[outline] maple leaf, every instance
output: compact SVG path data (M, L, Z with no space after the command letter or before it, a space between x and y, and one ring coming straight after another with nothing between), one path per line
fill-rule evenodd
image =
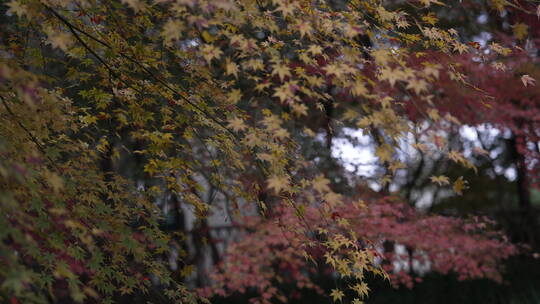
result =
M438 20L434 13L432 12L431 12L424 16L422 16L422 20L427 23L431 25L435 25L436 24ZM428 1L429 3L429 0Z
M271 87L272 84L269 82L260 82L255 86L255 90L259 91L260 92L264 91L267 88Z
M341 290L337 289L332 289L330 295L332 298L334 302L341 301L344 294Z
M302 21L298 23L297 27L301 37L303 38L306 35L310 35L313 28L312 28L310 23L306 21Z
M52 47L57 48L58 48L64 51L68 51L69 48L74 42L70 34L69 33L52 31L48 33L48 40Z
M462 195L462 191L469 188L467 186L467 180L466 182L461 175L458 179L456 179L453 185L453 189L458 195Z
M250 69L254 71L260 70L264 69L264 62L260 59L252 59L254 58L250 59L244 63L244 68L246 69Z
M274 130L273 134L272 134L275 138L282 139L288 138L290 135L288 131L286 129L282 128L276 128L278 129Z
M375 155L379 158L381 162L388 162L392 160L393 149L390 145L386 144L384 144L382 145L377 147L376 150Z
M273 70L272 71L272 75L278 75L281 81L283 81L286 76L290 77L291 75L290 70L286 65L280 64L276 64L272 65Z
M427 145L420 143L413 143L412 146L413 147L417 149L423 153L426 153L428 150L429 149Z
M179 20L173 19L169 19L165 24L163 27L161 35L163 36L166 43L170 43L173 40L177 40L181 37L183 29L185 27L183 22Z
M459 42L454 42L453 44L454 46L453 51L457 51L460 54L468 52L469 48L467 45Z
M329 185L330 183L331 182L322 175L318 175L313 181L313 188L320 193L322 193L330 191Z
M213 59L218 59L223 53L221 50L210 44L206 44L201 47L201 51L203 55L203 56L209 64L212 60Z
M389 51L384 49L377 49L371 52L371 56L375 59L375 62L381 66L384 66L388 64L388 61L391 57Z
M402 80L402 78L398 70L393 70L389 68L385 68L381 70L379 76L377 77L381 80L387 80L390 84L392 88L398 80Z
M241 90L237 89L232 89L227 95L227 102L229 102L231 104L235 104L239 101L241 100L242 96Z
M530 76L526 74L521 76L521 80L524 86L527 87L529 85L535 85L535 82L536 80Z
M431 182L439 184L439 186L446 185L450 184L449 178L445 176L441 175L442 176L431 176L430 178Z
M480 147L474 147L473 150L474 153L480 155L489 155L489 152L484 149Z
M293 113L298 116L307 116L308 114L308 108L305 104L299 103L294 103L290 105Z
M365 96L368 92L368 91L365 85L365 82L359 79L356 79L351 88L351 94L354 96Z
M344 29L345 36L348 38L353 38L358 35L362 33L361 29L359 27L355 26L351 26L351 25L346 23L343 27Z
M281 102L285 102L286 101L290 98L293 98L294 96L290 88L290 85L286 83L286 84L283 85L274 89L275 92L273 93L275 94L271 95L279 98Z
M395 173L398 169L402 169L406 168L406 165L403 163L399 161L395 161L390 164L388 168L393 172L391 173Z
M279 175L281 176L275 175L271 175L267 180L267 184L269 189L273 189L275 194L279 194L284 190L288 190L290 186L289 177L286 175Z
M500 44L493 42L491 44L490 42L489 48L497 53L505 56L511 53L512 52L511 49L503 47Z
M513 32L515 37L520 40L526 38L528 34L528 27L526 24L522 23L518 23L513 26Z
M313 55L318 55L322 54L322 52L323 48L319 45L315 44L314 45L310 45L307 51Z
M377 12L378 16L381 20L381 21L385 22L393 20L395 18L396 14L387 10L382 6L378 6L377 8Z
M324 83L324 79L320 77L314 76L305 76L309 85L313 87L319 87L323 85Z
M297 5L295 2L287 0L280 0L277 5L279 5L278 6L275 11L280 11L285 17L289 15L293 15Z
M441 65L437 64L426 64L426 65L423 71L427 76L432 76L437 79L439 78L439 70L441 67Z
M343 198L342 195L339 194L332 191L330 191L324 195L324 199L330 206L334 206L338 205L342 202Z
M461 125L462 124L459 119L449 113L446 113L444 117L447 120L457 125Z
M413 89L416 95L420 94L422 92L427 91L427 82L423 79L414 78L412 79L411 79L406 87L406 89Z
M329 64L324 67L323 68L327 75L334 75L338 77L342 74L342 69L336 64Z
M247 126L245 125L243 120L237 117L231 119L230 120L229 118L227 127L232 129L237 132L243 131L243 130L247 129Z
M22 17L26 14L27 10L27 9L26 5L22 4L20 3L22 2L15 0L11 0L7 5L9 8L7 12L10 14L14 14L18 16L18 17Z
M504 63L500 62L493 62L491 65L497 70L503 71L503 72L507 70L507 66Z
M440 118L440 117L439 113L437 109L431 109L427 111L428 115L433 121L437 122Z
M239 68L237 64L233 61L230 60L230 58L227 58L226 61L225 70L227 75L234 75L235 78L238 78L238 74Z
M262 124L268 129L266 130L270 131L276 130L282 127L281 126L282 121L278 116L271 114L269 114L265 116L266 117L262 120Z
M50 172L46 172L45 171L44 176L48 184L53 188L54 192L59 192L62 188L63 190L64 184L63 179L58 175L56 173Z
M359 296L363 298L363 297L367 296L370 289L369 288L365 282L360 282L362 283L358 283L353 286L349 286L349 288L355 291Z

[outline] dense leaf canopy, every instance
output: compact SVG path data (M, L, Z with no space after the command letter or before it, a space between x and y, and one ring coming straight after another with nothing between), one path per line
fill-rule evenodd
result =
M489 124L516 133L518 164L526 176L538 176L538 108L524 109L536 103L535 71L524 43L536 14L535 4L492 1L488 7L496 13L515 12L511 35L481 46L446 24L444 12L454 12L453 4L429 0L412 1L166 0L147 1L47 0L11 0L1 7L0 90L0 296L13 302L36 303L64 301L111 303L126 294L155 294L183 302L204 301L202 297L254 289L261 304L276 299L285 302L291 297L273 286L283 281L323 292L311 278L314 273L334 275L348 283L328 294L337 302L350 292L356 304L368 294L367 273L389 278L392 283L410 285L421 278L395 263L404 259L388 247L401 245L434 271L457 273L461 279L484 277L501 281L499 262L519 251L504 235L492 230L492 222L479 217L463 219L427 214L407 204L411 195L399 196L400 175L410 164L405 156L428 155L446 160L472 174L478 170L471 152L447 139L465 124ZM207 217L222 213L242 231L243 239L227 248L228 256L212 269L211 284L195 292L184 283L193 271L186 243L205 247L210 240ZM350 175L334 164L331 152L334 136L355 128L370 138L378 170L367 178ZM462 177L439 172L425 177L429 185L444 189L447 197L462 195L473 184ZM196 218L196 233L188 235L178 218L170 225L167 218L188 209ZM181 265L172 270L168 261L175 254ZM476 156L487 152L476 146ZM463 3L477 9L480 3Z

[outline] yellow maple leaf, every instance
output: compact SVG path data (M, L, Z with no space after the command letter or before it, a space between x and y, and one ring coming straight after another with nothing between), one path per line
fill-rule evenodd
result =
M227 75L234 75L235 78L238 78L238 74L239 68L237 64L233 61L231 61L229 57L228 59L227 57L225 67L225 71Z
M26 14L27 10L27 9L26 5L20 3L22 2L18 1L10 1L7 5L9 8L7 12L10 14L14 14L18 16L18 17L22 17Z
M332 290L330 294L334 302L339 301L341 301L344 294L341 290L337 289L332 289Z
M260 59L254 59L252 58L245 62L243 66L244 66L245 69L250 69L254 71L260 70L264 69L264 62Z
M439 184L440 186L445 185L451 184L450 183L449 178L443 175L439 176L431 176L430 178L431 182Z
M334 75L338 77L342 74L343 70L341 69L339 65L335 64L329 64L324 67L323 68L327 75Z
M462 195L463 190L468 189L467 183L468 183L467 181L463 179L463 176L461 176L454 182L453 187L454 191L459 195Z
M274 135L272 136L278 139L284 139L289 137L290 135L288 131L286 129L282 128L279 128L275 130L274 131L272 135Z
M237 117L228 120L228 124L227 127L232 129L237 132L247 129L247 126L245 125L243 120Z
M440 117L439 113L437 109L429 109L427 112L429 117L434 121L436 122L437 121L441 118Z
M275 193L275 194L279 194L282 190L288 190L290 186L289 177L285 175L274 175L269 178L268 177L267 184L269 189L273 189Z
M388 62L391 57L389 51L384 49L377 49L371 52L371 56L375 59L375 61L378 65L383 66L387 65Z
M362 283L358 283L353 286L349 286L349 288L357 293L362 298L368 295L369 290L370 290L368 286L365 282L360 282Z
M280 11L285 17L289 15L293 15L297 5L296 2L292 2L288 0L280 0L277 5L279 5L278 6L275 11Z
M220 49L210 44L206 44L201 47L201 51L203 56L208 63L209 63L213 60L211 59L218 59L223 53Z
M322 54L322 52L323 48L319 45L317 45L313 44L315 45L310 45L307 51L313 55L318 55Z
M44 173L44 177L47 183L48 184L52 187L54 192L59 192L62 188L63 190L64 184L63 179L58 175L56 173L47 171L47 172Z
M356 79L353 84L351 88L351 94L354 96L366 96L368 92L368 91L365 85L365 82L360 79Z
M290 89L290 85L286 83L286 84L283 85L279 87L275 88L274 93L275 94L271 95L279 98L281 102L284 102L291 98L295 97Z
M267 88L271 86L271 83L269 82L262 82L258 83L255 87L255 91L256 90L260 92L264 91Z
M395 171L399 169L403 169L406 168L406 165L403 163L399 161L394 161L396 162L392 162L389 166L389 169L393 172L391 173L395 173Z
M306 21L302 21L298 23L297 28L302 38L306 35L310 36L311 32L313 29L310 23Z
M179 20L173 19L169 19L165 24L163 27L161 35L162 35L166 44L169 44L172 40L176 40L180 39L181 36L185 27L183 22Z
M324 195L324 199L330 206L334 206L338 205L342 203L343 199L342 195L339 194L332 191L330 191Z
M379 157L380 161L383 162L388 162L392 160L393 149L390 145L386 144L384 144L382 145L377 147L375 153L376 156Z
M272 65L272 75L278 75L281 81L283 81L286 76L290 77L291 75L289 68L285 65L281 64L276 64Z
M330 183L331 182L327 179L321 174L322 175L319 175L314 179L312 183L313 187L317 192L322 193L330 191L329 185Z
M70 34L64 32L50 31L48 34L48 38L50 45L54 48L58 48L64 51L67 51L71 45L73 45L74 42Z
M440 75L439 69L443 67L442 66L438 64L425 64L425 68L423 70L424 74L425 74L428 76L432 76L437 79L439 78L439 73Z
M520 40L526 38L528 34L528 27L526 24L522 23L518 23L513 26L513 33L516 38Z
M379 73L378 78L381 80L387 80L390 84L392 88L398 80L403 80L399 71L400 70L393 70L390 68L385 68L380 70L380 75Z
M423 79L422 79L415 78L411 79L406 87L406 89L410 89L414 90L415 94L419 94L422 92L427 91L427 82Z
M453 45L454 46L453 51L456 51L460 53L458 54L467 53L469 49L469 47L467 45L459 42L454 42Z
M393 20L395 18L396 14L387 10L382 6L380 6L377 8L377 12L378 16L381 20L381 21L385 22Z
M310 75L306 76L305 77L309 85L313 87L319 87L323 85L324 83L324 79L320 77L314 76L308 76Z
M308 112L307 113L308 108L307 106L301 103L294 103L290 105L293 113L298 116L307 116Z
M448 152L447 157L456 163L460 164L466 167L467 168L471 168L477 171L477 168L469 161L459 152L454 150Z
M426 15L421 17L423 21L431 25L435 25L436 24L438 20L434 13L432 12L431 12ZM428 0L427 0L428 6L430 1Z
M227 95L227 101L232 104L236 104L241 99L242 95L241 91L238 89L232 89Z

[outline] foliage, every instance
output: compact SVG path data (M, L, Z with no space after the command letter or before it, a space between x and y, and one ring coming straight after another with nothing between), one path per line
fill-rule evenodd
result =
M403 204L381 196L366 207L337 190L336 183L319 170L320 161L304 157L301 143L324 135L329 146L341 126L356 126L372 136L383 172L377 179L385 194L394 174L405 167L398 157L403 141L411 135L420 140L411 146L424 153L433 151L468 169L476 170L461 150L449 149L439 132L461 125L456 114L439 105L432 91L443 82L454 91L476 97L466 102L485 110L485 99L495 99L479 80L465 78L469 70L482 69L487 59L478 46L463 43L455 29L438 27L431 7L444 4L432 0L408 3L415 15L381 1L356 0L333 5L324 1L188 1L11 0L7 4L7 15L3 17L0 56L1 142L0 276L2 296L13 301L40 302L68 300L110 302L122 294L161 292L171 299L192 302L201 300L181 283L189 268L173 273L164 261L171 253L171 247L187 237L181 233L170 233L163 230L162 206L173 203L192 207L201 224L213 210L216 199L225 197L231 208L256 233L230 249L232 262L224 271L240 271L246 275L226 282L233 291L256 285L264 302L275 296L286 301L271 285L278 276L271 268L282 261L299 287L317 288L304 273L306 260L319 261L317 270L332 269L350 280L356 303L368 293L364 274L372 273L408 283L411 277L392 274L389 267L377 260L377 242L394 241L426 253L437 271L455 271L464 277L500 278L496 262L515 253L515 246L478 231L483 225L450 218L425 216ZM451 186L458 195L467 188L462 177L433 176L433 182ZM264 220L261 224L242 217L244 206L254 206ZM490 46L497 61L513 52L501 44ZM531 72L519 76L525 88L535 88ZM338 302L345 292L336 288L329 295ZM521 40L527 32L522 25L514 33ZM508 2L493 4L501 10ZM250 251L238 252L245 245ZM213 195L204 196L210 187ZM250 264L237 266L246 259Z
M244 293L251 287L262 297L251 299L255 302L267 303L270 298L274 297L284 302L303 289L312 289L319 293L324 293L316 283L316 278L331 277L337 273L345 279L357 276L358 263L372 264L376 261L384 261L382 265L387 277L395 288L402 284L411 289L416 282L421 282L423 273L417 271L423 268L443 274L454 273L459 280L485 278L503 282L497 266L500 261L517 253L517 248L509 242L505 236L493 231L486 231L487 226L494 224L485 219L473 218L466 221L462 219L438 216L425 216L402 202L375 195L367 205L363 202L350 202L337 208L329 222L319 210L325 206L309 206L300 222L292 207L280 209L278 218L262 222L256 217L241 219L248 233L241 241L229 247L226 260L216 270L212 277L216 284L214 288L205 288L199 291L205 296L216 295L224 296L235 292ZM316 242L301 234L294 233L306 223L317 233ZM363 282L349 287L363 297L367 295L369 288ZM363 243L364 254L350 256L347 251ZM404 246L407 251L386 250L390 242ZM288 289L289 294L284 294L275 286L284 285L297 287ZM379 269L368 269L377 274Z

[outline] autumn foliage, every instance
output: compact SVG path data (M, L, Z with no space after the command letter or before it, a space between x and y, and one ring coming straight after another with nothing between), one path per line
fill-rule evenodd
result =
M535 6L523 3L524 23L514 26L514 38L503 37L485 46L461 38L458 30L439 25L438 11L452 9L452 5L430 0L397 2L357 0L352 1L228 0L133 0L113 1L75 0L13 0L1 4L0 94L0 299L18 303L66 302L111 303L127 295L164 297L173 302L197 303L209 297L256 290L255 302L288 301L300 294L280 290L279 284L311 289L340 302L348 292L356 304L368 296L367 274L387 279L394 285L411 285L422 280L422 270L457 274L459 280L485 278L501 281L501 261L519 252L491 220L481 217L458 218L427 213L416 208L390 187L397 175L409 168L401 156L405 146L413 153L438 154L468 172L478 172L474 162L462 148L449 145L445 136L465 125L489 124L514 133L518 165L527 176L538 176L538 143L537 73L526 50L513 42L523 40L534 26ZM346 128L357 129L370 136L379 171L369 178L353 178L336 170L321 169L328 164L334 136ZM190 246L200 249L212 242L208 217L224 211L242 237L226 249L223 257L214 249L210 273L204 272L200 257L189 257ZM461 176L435 175L429 180L452 196L464 195L471 185ZM332 276L348 284L327 292L315 283L319 276ZM192 232L182 226L188 209L195 222ZM493 10L516 9L504 1L492 1ZM536 185L538 180L526 177L524 187ZM189 278L208 276L207 285Z

